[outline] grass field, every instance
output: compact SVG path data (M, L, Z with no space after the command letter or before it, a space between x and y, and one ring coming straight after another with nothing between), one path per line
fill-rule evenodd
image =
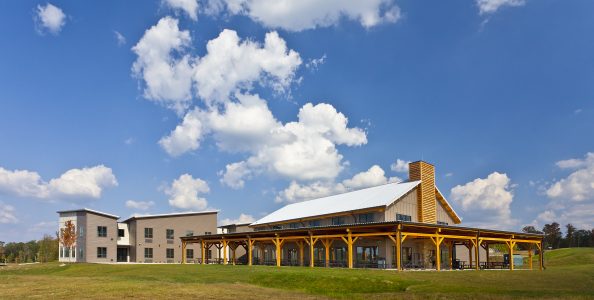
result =
M390 299L395 298L418 299L466 299L473 298L492 299L525 298L561 298L594 299L594 248L572 248L546 252L547 271L516 271L498 270L489 271L399 272L387 270L359 270L289 267L193 265L119 265L73 264L61 266L57 263L1 267L0 272L0 298L84 298L99 299L122 298L152 298L247 299L317 299L321 298Z

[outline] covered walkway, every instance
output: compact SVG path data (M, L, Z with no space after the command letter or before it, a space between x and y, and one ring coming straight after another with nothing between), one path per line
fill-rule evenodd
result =
M453 226L449 226L397 221L341 225L220 234L182 237L182 262L186 263L186 246L191 243L199 243L201 248L201 258L205 258L205 252L213 246L222 252L222 260L209 261L202 259L198 263L210 263L260 265L326 267L365 268L393 268L399 270L418 268L441 270L446 269L474 269L507 268L514 271L514 250L517 245L525 245L528 255L528 268L533 270L532 257L534 251L542 252L542 235ZM489 261L489 248L496 245L504 245L508 252L507 261ZM464 261L457 260L456 249L462 248L468 250L468 260ZM237 247L244 247L246 255L240 258L236 256ZM481 260L480 250L487 252L486 259ZM542 254L539 261L539 270L543 269ZM225 249L229 249L229 258Z

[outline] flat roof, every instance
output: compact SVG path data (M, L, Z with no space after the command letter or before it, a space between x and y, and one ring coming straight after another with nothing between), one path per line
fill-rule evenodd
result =
M60 214L65 213L80 212L84 212L91 213L108 217L117 219L121 218L119 216L102 212L95 210L87 208L81 208L83 209L67 210L58 211L56 212Z
M176 217L180 216L199 215L210 214L214 214L218 213L218 210L211 210L211 211L189 212L173 213L163 214L145 215L133 216L123 221L123 223L127 222L134 219L144 219L155 218Z

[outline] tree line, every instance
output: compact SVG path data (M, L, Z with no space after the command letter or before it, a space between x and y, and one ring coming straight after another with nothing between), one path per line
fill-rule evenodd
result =
M46 235L40 240L34 240L27 242L12 242L6 243L0 240L0 262L17 263L48 262L58 260L59 242L58 238L50 235Z
M543 241L545 249L553 249L573 247L594 247L594 229L590 230L580 229L578 230L574 225L570 224L565 225L565 237L562 232L560 223L553 222L552 223L544 225L542 230L538 230L533 226L525 226L522 230L523 232L530 233L544 234L544 241Z

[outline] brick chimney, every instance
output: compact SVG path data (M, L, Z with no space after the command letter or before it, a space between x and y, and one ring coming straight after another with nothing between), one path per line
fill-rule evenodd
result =
M418 186L417 195L418 217L418 222L437 224L436 205L435 170L433 165L423 161L409 162L409 180L412 181L421 180L421 184Z

